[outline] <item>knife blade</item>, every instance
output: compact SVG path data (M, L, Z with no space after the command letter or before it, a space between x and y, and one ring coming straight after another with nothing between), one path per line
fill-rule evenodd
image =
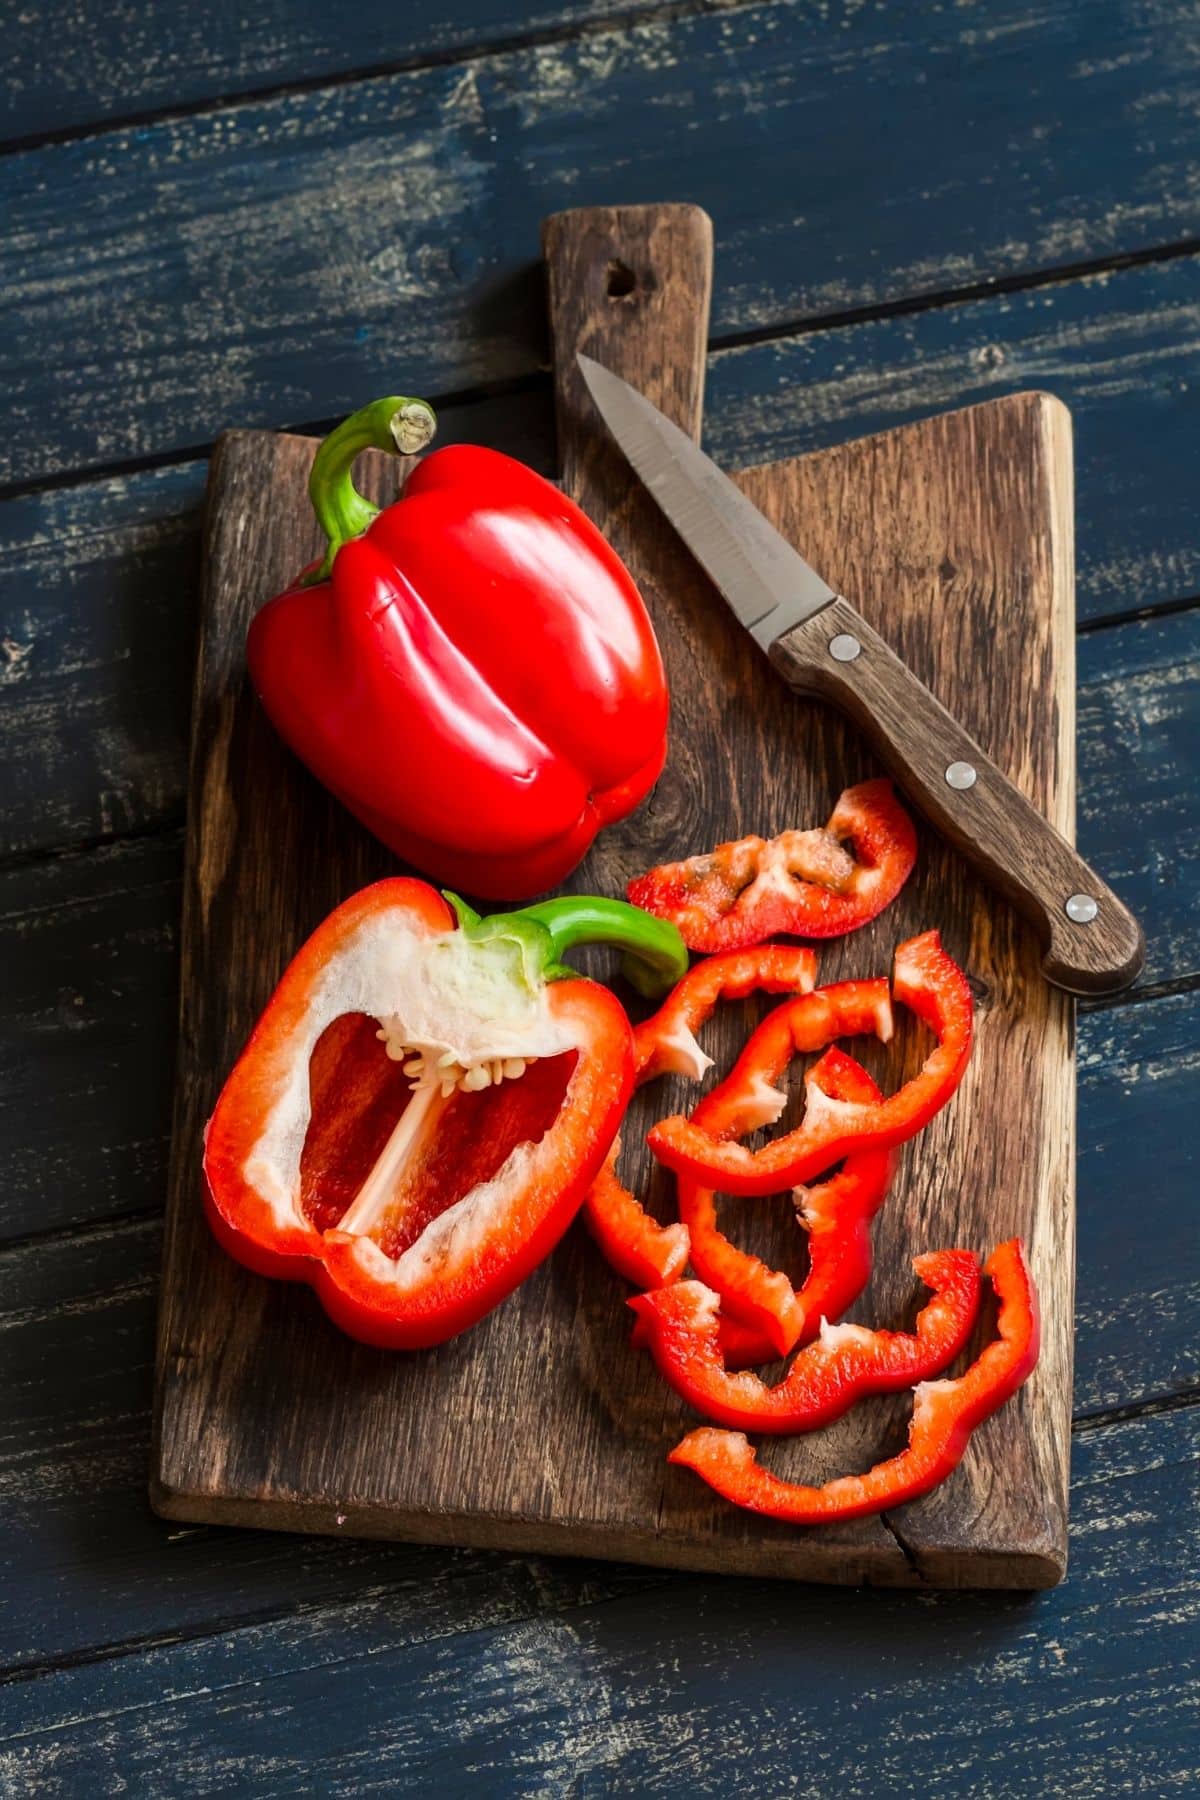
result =
M1076 994L1108 993L1129 986L1144 965L1142 929L1121 901L850 604L829 585L693 440L624 380L581 352L578 364L596 410L647 490L734 613L794 691L836 704L859 724L915 806L1035 925L1043 948L1042 974L1054 984Z

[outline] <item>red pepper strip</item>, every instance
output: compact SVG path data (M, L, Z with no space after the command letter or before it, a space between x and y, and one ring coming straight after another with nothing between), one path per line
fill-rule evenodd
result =
M676 924L690 949L708 953L731 950L783 934L819 939L841 935L867 924L894 899L916 864L915 828L886 778L845 789L824 829L785 832L770 841L753 836L720 845L710 853L655 868L631 882L626 894L633 903ZM854 857L844 847L847 840L853 846Z
M801 1525L857 1518L917 1499L945 1479L961 1460L973 1430L1015 1393L1036 1365L1039 1347L1039 1322L1036 1292L1018 1238L998 1246L985 1266L999 1299L998 1336L959 1378L923 1382L916 1387L907 1449L863 1474L838 1477L820 1487L788 1482L762 1469L744 1433L707 1427L692 1431L670 1454L668 1461L689 1467L727 1500L762 1515Z
M811 991L816 977L816 953L795 947L764 945L751 950L706 959L689 970L654 1015L634 1030L634 1078L636 1087L670 1071L698 1081L713 1064L694 1037L722 1000L741 1000L754 991L803 994ZM678 1278L687 1264L689 1243L684 1224L660 1225L617 1177L618 1139L591 1189L584 1207L589 1226L606 1259L622 1276L644 1290Z
M392 397L363 408L337 428L319 448L310 479L310 498L329 543L323 562L261 608L250 626L246 652L251 679L278 731L322 782L398 855L442 880L492 898L521 899L554 887L575 867L602 826L633 811L662 771L669 708L664 673L651 622L629 573L595 526L562 491L522 464L491 449L459 444L425 456L409 475L401 499L379 511L351 485L354 460L368 446L393 453L421 449L435 430L432 410L423 402Z
M692 1119L677 1115L655 1124L647 1140L660 1161L678 1173L728 1194L761 1195L805 1183L854 1150L893 1148L916 1135L954 1094L968 1063L972 1043L973 1001L966 977L944 950L935 930L901 944L895 954L892 993L937 1033L939 1041L916 1076L882 1102L845 1102L824 1092L812 1069L806 1079L806 1111L798 1127L753 1152L734 1140L770 1116L739 1102L746 1085L739 1063L749 1062L752 1068L766 1061L758 1034L780 1034L771 1014L752 1036L730 1075L707 1095Z
M719 1341L721 1353L726 1369L739 1370L754 1368L776 1360L779 1354L764 1332L724 1311L719 1320ZM644 1324L636 1320L630 1341L636 1346L643 1346L648 1340Z
M334 1321L353 1336L387 1348L416 1348L442 1342L483 1317L540 1262L563 1234L609 1148L633 1085L632 1034L621 1006L605 987L576 976L558 960L573 943L606 939L622 945L670 980L686 969L686 952L674 930L622 904L574 896L481 921L456 901L460 922L432 889L417 881L392 878L350 898L321 925L290 964L222 1092L206 1133L204 1161L209 1223L229 1252L259 1273L310 1283Z
M915 1335L821 1321L820 1336L797 1355L781 1383L769 1387L752 1373L729 1373L720 1352L719 1295L699 1281L682 1281L628 1301L647 1327L647 1344L667 1384L700 1413L732 1428L776 1434L809 1431L834 1421L864 1396L901 1390L944 1369L966 1345L978 1312L981 1284L977 1257L972 1252L949 1250L916 1257L912 1268L934 1295L917 1316Z
M882 1149L851 1153L836 1174L809 1189L797 1188L794 1197L801 1222L809 1231L809 1270L798 1292L783 1272L771 1269L757 1257L736 1247L718 1228L715 1191L680 1176L678 1187L680 1217L689 1232L692 1262L700 1278L721 1293L723 1309L757 1329L776 1356L814 1338L822 1318L836 1321L861 1292L871 1271L870 1222L886 1197L893 1172L893 1153ZM853 1059L837 1048L828 1051L816 1068L823 1090L843 1100L880 1100L880 1091L868 1073ZM835 995L837 988L818 990L821 995ZM876 984L840 984L858 987Z

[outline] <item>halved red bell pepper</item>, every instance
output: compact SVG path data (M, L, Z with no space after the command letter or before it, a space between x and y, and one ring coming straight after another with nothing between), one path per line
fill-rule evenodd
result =
M923 1382L916 1387L907 1448L863 1474L839 1477L818 1487L782 1480L760 1466L745 1433L706 1427L691 1432L670 1454L668 1461L690 1468L727 1500L762 1515L800 1525L852 1519L896 1507L921 1496L945 1479L961 1461L973 1430L1016 1392L1036 1365L1039 1347L1039 1323L1036 1291L1017 1238L998 1246L985 1266L998 1300L998 1334L961 1377Z
M634 1029L635 1086L640 1086L670 1071L698 1081L713 1064L694 1036L722 1000L742 1000L755 991L802 994L812 990L816 973L816 953L802 948L763 945L747 951L709 958L689 969L655 1014ZM622 1142L617 1138L585 1202L585 1215L596 1242L617 1272L641 1288L653 1287L681 1275L688 1259L688 1234L682 1223L658 1224L615 1173Z
M309 492L329 545L323 561L259 611L249 629L247 656L251 678L276 728L314 773L379 837L402 857L439 879L492 898L523 899L554 886L576 866L601 826L632 811L656 780L665 756L668 703L663 667L649 617L627 569L582 511L557 488L521 463L484 447L452 446L423 459L409 476L400 500L379 512L351 485L352 464L363 449L418 450L434 433L433 411L423 402L389 397L354 413L323 442L313 466Z
M916 830L887 779L877 779L843 791L824 829L786 831L770 841L753 836L720 845L708 853L654 868L631 882L626 893L633 903L676 924L691 950L709 953L741 948L781 934L817 939L838 936L866 925L894 899L915 866Z
M665 986L686 969L686 952L674 929L618 902L571 897L482 920L421 882L396 877L358 892L325 920L290 964L219 1097L205 1137L206 1210L217 1238L238 1259L262 1274L311 1283L332 1319L351 1335L384 1347L415 1348L442 1342L483 1317L541 1261L565 1231L610 1146L633 1084L631 1027L616 997L559 961L572 944L594 940L620 944Z
M720 1340L720 1296L699 1281L680 1281L628 1301L645 1326L645 1340L663 1377L676 1392L700 1413L734 1429L776 1434L810 1431L833 1421L867 1395L899 1391L946 1368L967 1344L978 1311L981 1284L977 1257L969 1251L949 1250L915 1257L912 1267L934 1296L917 1315L914 1334L820 1321L819 1337L798 1353L781 1383L769 1387L754 1373L731 1373L725 1366Z
M886 1198L894 1168L893 1153L883 1149L851 1152L838 1171L820 1184L794 1189L793 1198L801 1225L809 1232L809 1269L798 1291L786 1275L736 1246L718 1229L715 1192L682 1175L678 1182L680 1218L688 1231L691 1259L698 1275L721 1295L722 1309L762 1335L768 1356L784 1354L815 1336L822 1319L836 1320L862 1291L871 1273L870 1222ZM837 1048L827 1051L814 1072L824 1091L843 1100L878 1101L881 1092L869 1074L852 1058ZM726 1344L743 1364L746 1352L725 1324ZM711 1129L718 1115L705 1114L701 1122ZM834 996L836 988L819 990L822 996ZM857 988L876 984L839 984ZM746 1071L746 1057L737 1066Z
M877 1102L843 1100L825 1093L812 1069L806 1079L806 1110L799 1126L753 1152L735 1139L770 1119L771 1094L775 1094L777 1119L787 1097L775 1091L761 1071L765 1065L781 1073L791 1055L786 1027L797 1002L787 1003L764 1021L741 1054L756 1076L748 1082L736 1064L724 1083L704 1098L708 1128L697 1119L674 1116L656 1124L647 1137L653 1151L666 1166L722 1193L766 1195L808 1181L854 1150L894 1148L915 1136L953 1095L966 1068L972 1043L973 999L965 976L942 947L939 934L932 930L901 945L896 952L891 994L937 1033L938 1043L917 1075L889 1097ZM773 1047L773 1056L764 1055L764 1039ZM722 1089L732 1095L728 1105L722 1105ZM752 1095L750 1104L739 1099L743 1092Z

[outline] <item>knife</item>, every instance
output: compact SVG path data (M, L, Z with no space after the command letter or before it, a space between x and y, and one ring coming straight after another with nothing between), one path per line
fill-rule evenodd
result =
M1114 992L1131 984L1144 964L1142 928L1118 898L847 601L828 585L692 439L627 382L582 353L578 364L592 400L616 443L691 553L792 689L838 706L862 729L918 810L1035 926L1043 951L1042 973L1054 985L1083 996Z

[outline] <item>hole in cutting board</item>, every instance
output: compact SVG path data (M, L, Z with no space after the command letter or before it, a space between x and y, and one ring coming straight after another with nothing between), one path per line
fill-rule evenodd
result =
M633 294L637 286L637 278L625 263L614 259L607 267L606 292L610 299L625 298Z

